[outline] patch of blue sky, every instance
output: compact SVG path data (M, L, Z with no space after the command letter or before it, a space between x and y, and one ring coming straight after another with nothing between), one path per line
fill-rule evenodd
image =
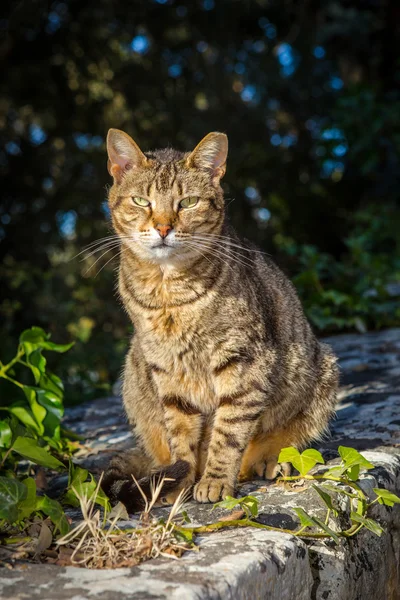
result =
M182 72L182 67L180 64L176 63L171 65L168 67L168 74L171 76L169 77L177 78L181 76Z
M203 8L204 10L208 11L212 10L215 6L215 1L213 0L203 0L203 4L202 2Z
M77 215L76 211L72 210L67 211L57 211L56 217L58 228L61 236L65 238L70 238L74 236L76 231Z
M241 93L241 97L244 102L256 102L258 98L257 97L257 90L255 86L247 84L243 89Z
M98 135L93 136L89 134L80 133L76 133L73 137L76 145L79 149L84 150L89 150L95 148L99 148L103 143L103 138Z
M332 154L337 157L341 157L345 155L347 153L348 149L347 145L343 143L341 143L334 147L332 151Z
M262 207L254 209L253 214L254 216L258 221L266 223L271 217L271 213L268 209L264 207Z
M19 143L18 143L14 141L10 141L5 144L5 146L6 152L14 156L21 155L22 153Z
M313 54L315 58L320 59L324 58L326 54L326 53L325 49L321 46L315 46L313 50Z
M345 138L344 133L341 129L335 126L334 126L324 130L321 134L321 139L328 140L342 140Z
M258 21L259 26L264 30L264 33L267 38L271 40L275 39L277 34L277 30L275 26L265 17L261 17Z
M29 136L30 140L33 145L40 145L45 142L48 136L45 132L39 125L35 124L31 124L29 128Z
M246 69L246 68L244 64L245 63L239 62L235 64L234 69L235 73L239 74L237 75L242 75L245 73Z
M48 16L48 21L46 25L46 32L51 34L54 33L60 28L61 24L61 20L60 16L57 12L53 11L51 11Z
M281 66L281 73L283 77L288 77L292 75L295 71L300 61L298 53L294 50L290 44L286 42L281 42L276 48L276 55L279 62Z
M198 42L196 47L199 52L202 53L206 51L207 51L208 47L208 43L203 40L202 40Z
M257 40L252 44L252 48L256 53L260 53L264 52L266 48L266 44L261 40Z
M257 204L260 200L260 196L258 190L253 186L247 186L245 189L245 194L250 204Z
M270 137L270 143L274 146L278 146L282 144L282 136L276 133Z
M45 177L42 182L42 186L45 191L50 191L54 186L54 180L50 177Z
M338 76L332 76L329 81L329 85L331 88L332 89L337 91L342 89L344 84L342 79Z
M148 37L144 34L139 34L134 37L133 38L130 44L130 47L133 52L137 54L143 55L147 53L150 48L150 42Z
M107 219L109 219L111 215L109 205L107 200L104 200L101 205L102 210Z
M334 172L338 172L342 173L344 170L344 164L342 161L331 159L327 159L322 162L321 176L325 178L331 177Z
M276 28L273 24L269 24L265 29L265 35L268 39L272 40L276 38L277 32Z
M287 148L292 146L296 144L297 140L297 135L293 133L286 133L282 138L282 145Z

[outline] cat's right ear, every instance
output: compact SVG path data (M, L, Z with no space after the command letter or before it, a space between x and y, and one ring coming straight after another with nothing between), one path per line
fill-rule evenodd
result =
M108 162L107 166L110 174L117 183L121 181L125 173L132 169L144 167L148 160L133 139L127 134L120 130L114 129L110 129L107 136L107 142Z

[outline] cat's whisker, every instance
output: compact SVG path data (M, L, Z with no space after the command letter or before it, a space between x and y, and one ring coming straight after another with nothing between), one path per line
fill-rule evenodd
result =
M242 247L236 244L226 242L226 246L223 246L223 250L227 250L229 249L232 253L242 257L242 258L251 263L254 264L256 263L256 260L252 258L248 255L243 254L235 249L237 248L251 252L251 250ZM217 249L222 250L222 248L216 244L221 242L220 240L216 240L215 243L211 240L207 239L207 240L199 238L196 235L192 237L202 243L211 244Z
M232 265L227 261L225 261L222 257L215 255L214 255L217 260L219 260L223 262L228 268L233 269ZM192 248L193 249L198 252L212 264L214 265L210 259L205 255L201 252L201 251L198 246L193 245ZM207 248L207 250L212 257L213 255L208 250Z
M257 262L246 256L242 255L236 251L231 249L229 253L226 249L222 250L222 249L213 245L209 245L209 243L203 242L197 242L204 250L208 250L210 253L214 253L215 256L217 252L221 256L226 256L224 257L229 258L234 261L238 264L249 267L253 267Z
M112 249L110 248L105 251L105 252L101 254L101 256L97 258L95 262L89 266L87 270L85 271L83 275L85 276L99 261L104 256ZM116 256L115 254L114 256Z
M239 248L244 251L248 252L252 252L265 255L270 256L269 254L263 251L256 249L250 248L246 248L246 247L236 243L228 236L221 236L217 234L213 234L203 233L198 234L194 233L192 237L195 237L196 239L205 238L209 239L213 238L221 243L229 243L233 247Z
M112 260L118 256L119 256L120 252L124 251L127 249L126 248L121 249L110 258L99 270L94 277L95 279L99 274Z
M116 241L120 239L130 238L131 236L110 235L112 236L107 236L103 238L101 238L92 242L83 248L79 253L75 255L70 259L71 261L75 259L84 253L91 250L98 245L100 248L103 243L107 243L111 241Z
M233 251L230 253L225 252L220 249L211 246L211 247L204 244L197 243L197 248L201 248L207 252L211 255L221 260L224 258L228 259L231 261L246 267L253 267L253 264L246 262L233 254Z
M110 250L120 245L120 241L114 240L116 241L109 242L106 244L104 244L97 248L89 252L85 255L79 260L83 261L89 258L98 252L105 250L105 249Z

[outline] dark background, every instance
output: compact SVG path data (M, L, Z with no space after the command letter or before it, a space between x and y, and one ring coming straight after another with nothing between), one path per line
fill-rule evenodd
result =
M350 2L343 0L124 0L67 0L63 1L19 0L2 4L0 56L1 65L0 136L1 204L0 208L1 288L1 359L12 357L21 330L34 324L46 328L57 342L78 341L72 350L55 364L67 383L70 403L106 391L118 376L131 328L115 294L117 252L99 253L82 261L73 257L89 243L109 234L106 200L110 180L106 168L105 136L109 126L126 130L144 150L170 145L189 150L210 130L226 131L230 141L230 155L224 184L229 204L229 214L237 229L272 254L295 281L310 320L319 334L354 330L363 331L400 324L400 213L399 209L400 95L400 6L396 0Z

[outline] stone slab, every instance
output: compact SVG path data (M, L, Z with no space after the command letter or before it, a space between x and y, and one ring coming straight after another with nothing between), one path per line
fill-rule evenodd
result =
M186 553L180 560L162 558L144 563L137 567L102 571L94 571L72 567L62 568L49 565L23 565L15 570L0 569L0 599L76 600L181 599L254 600L264 598L271 600L399 600L400 593L400 505L391 509L376 504L373 515L386 530L380 538L365 530L355 538L336 546L330 541L302 541L294 536L255 529L225 530L198 537L199 551ZM316 446L323 454L325 459L336 461L338 444L349 445L360 449L377 467L363 477L362 485L367 494L375 487L386 487L400 495L400 328L361 335L342 335L327 339L340 358L342 386L340 390L337 417L332 425L330 437ZM113 451L133 445L134 441L125 420L120 399L115 396L70 409L66 417L66 426L84 435L91 449L79 459L91 469L101 471ZM293 506L300 506L321 517L324 513L323 505L311 488L297 494L264 481L254 481L241 486L240 495L251 493L260 499L260 522L289 529L297 527ZM218 519L224 512L216 510L211 515L211 507L190 502L185 507L192 521L201 524ZM55 486L60 488L66 483L61 476Z

